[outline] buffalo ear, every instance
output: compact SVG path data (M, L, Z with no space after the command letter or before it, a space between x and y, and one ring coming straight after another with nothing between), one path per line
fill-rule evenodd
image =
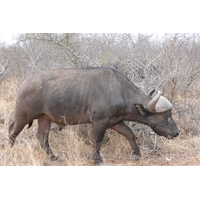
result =
M135 104L136 107L140 114L144 116L147 115L148 112L142 104Z

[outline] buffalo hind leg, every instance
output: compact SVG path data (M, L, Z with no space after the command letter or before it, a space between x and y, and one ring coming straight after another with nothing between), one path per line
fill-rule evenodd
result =
M134 134L130 128L123 122L119 124L114 125L116 126L111 127L112 129L116 131L120 134L126 137L130 144L133 152L132 151L135 160L139 160L141 159L141 155L140 150L136 142L136 138Z
M15 143L16 139L16 138L23 129L27 123L21 124L18 123L14 121L10 123L9 126L9 143L11 147L13 147Z
M107 126L107 122L106 124L102 123L94 123L92 124L93 128L93 142L94 142L92 158L94 161L96 166L97 165L102 165L103 163L100 153L100 150L101 146L104 136Z
M38 118L38 128L37 137L40 143L41 147L45 150L46 154L50 157L51 161L54 161L58 159L52 152L50 147L48 139L49 137L49 133L51 125L51 121L43 117L39 117L41 118Z

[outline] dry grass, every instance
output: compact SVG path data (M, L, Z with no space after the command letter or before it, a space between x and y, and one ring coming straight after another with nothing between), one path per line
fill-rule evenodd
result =
M47 166L51 165L56 166L90 166L94 164L91 160L92 145L87 143L84 138L80 137L76 132L80 130L78 126L71 127L71 126L60 132L51 130L50 144L54 153L59 156L61 161L55 162L50 161L39 144L39 143L34 135L36 132L36 123L33 128L29 130L25 129L17 139L16 145L11 149L7 144L6 136L1 137L0 166L9 166L13 165L28 166ZM123 166L121 165L130 166L171 166L200 165L200 136L194 136L192 137L188 136L182 137L172 140L168 140L155 136L157 139L157 143L152 149L150 143L146 143L140 144L140 147L144 158L140 161L136 161L132 160L130 150L131 150L129 144L124 137L115 133L108 132L108 141L103 144L101 152L105 165L114 166ZM149 144L149 148L145 148L142 146L147 146Z
M90 133L90 127L74 126L69 126L59 132L57 129L53 128L50 135L50 143L53 153L59 156L60 161L56 162L51 162L48 158L43 150L40 146L35 136L37 129L37 125L36 121L30 129L25 128L17 138L16 145L12 148L9 147L7 137L8 123L9 113L13 110L15 93L18 84L17 79L9 82L7 81L1 84L0 117L0 166L90 166L94 164L91 160L92 146L86 137L80 136L80 133L85 133L89 130ZM107 136L101 150L101 154L105 165L112 166L118 166L120 165L131 166L189 166L200 165L200 136L191 136L181 135L180 137L170 140L157 136L148 128L140 125L133 126L133 130L140 130L138 137L138 141L143 157L141 161L134 161L131 157L131 149L127 140L122 136L114 132L110 131L107 132Z

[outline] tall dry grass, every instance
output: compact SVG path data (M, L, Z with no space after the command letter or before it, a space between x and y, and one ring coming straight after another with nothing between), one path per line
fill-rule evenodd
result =
M91 127L86 125L68 126L61 131L58 130L53 123L50 135L50 145L55 155L59 156L59 161L51 162L39 144L36 138L37 126L36 120L30 129L25 128L17 138L16 145L12 148L9 147L8 142L8 124L9 116L13 109L16 91L19 84L18 80L7 81L2 82L1 86L0 113L0 166L89 166L93 165L93 161L91 160L92 144L86 134L91 132ZM144 125L129 123L130 126L137 135L137 141L140 147L143 156L141 161L134 161L131 156L131 149L129 143L124 137L113 131L109 130L106 133L106 137L101 149L101 153L105 165L112 166L117 166L121 165L130 166L149 166L162 165L169 166L200 165L200 136L185 135L185 134L172 140L168 140L153 133L151 129Z

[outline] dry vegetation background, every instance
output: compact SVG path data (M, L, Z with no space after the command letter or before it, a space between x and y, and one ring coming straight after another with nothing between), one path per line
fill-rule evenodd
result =
M68 126L60 132L54 124L50 134L50 144L54 153L59 156L62 162L53 162L49 161L35 136L37 129L36 121L30 129L25 129L17 138L16 146L9 148L7 136L9 116L14 107L14 102L18 86L22 80L31 74L39 70L57 68L68 68L97 67L102 66L115 68L124 74L143 91L147 93L154 88L161 90L166 97L171 101L174 107L173 114L181 133L180 136L172 140L168 140L162 137L157 136L151 129L144 125L127 122L137 136L137 141L141 149L143 157L141 161L136 162L131 159L131 151L128 141L122 136L114 132L108 130L102 148L101 152L105 165L200 165L200 129L199 125L200 119L200 34L166 34L161 38L155 34L71 34L18 34L16 43L11 45L4 44L0 44L0 165L67 165L93 165L90 160L92 149L89 133L92 131L90 125Z

